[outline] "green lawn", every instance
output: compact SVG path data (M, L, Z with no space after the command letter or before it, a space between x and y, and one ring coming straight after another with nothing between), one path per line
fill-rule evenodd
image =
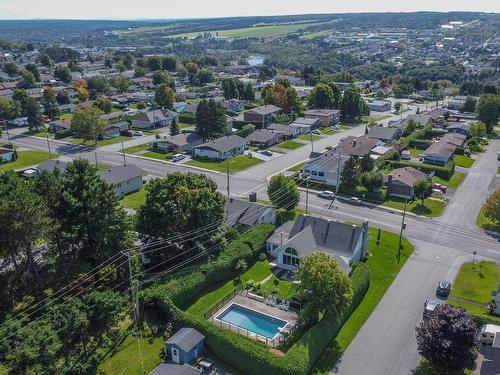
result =
M337 336L329 345L318 361L315 368L311 373L315 375L326 375L337 362L375 308L413 251L413 245L403 237L400 264L397 263L398 245L399 235L381 230L380 244L377 246L377 237L378 229L373 227L369 229L370 235L368 246L370 254L366 262L370 270L371 278L369 288L364 298L358 307L352 314L342 328Z
M139 355L139 344L137 338L129 334L115 354L105 359L98 368L106 375L135 374L143 374L143 370ZM142 354L142 358L144 365L145 373L148 373L156 367L160 362L159 353L164 344L162 336L153 338L147 337L140 339L140 347Z
M120 204L124 207L134 209L136 210L145 202L147 193L145 189L141 189L137 191L126 195L120 199Z
M476 224L481 228L486 230L499 231L500 233L500 227L499 227L492 221L484 215L484 210L482 207L481 209L476 220Z
M296 138L298 138L302 140L311 141L311 135L309 134L301 134ZM318 135L312 135L312 139L313 141L317 141L322 139L322 137Z
M424 216L433 217L440 216L446 206L445 202L435 199L431 199L429 198L424 200L424 206L421 205L421 200L416 200L408 202L407 207L407 211L415 214ZM404 199L392 197L388 197L382 206L385 206L401 210L404 210Z
M278 144L277 143L277 147L283 148L285 149L289 149L293 150L301 147L305 145L305 144L293 141L287 140L285 141L283 141Z
M55 136L53 132L48 132L45 130L37 130L39 131L34 131L32 132L28 131L24 133L24 134L37 137L46 138L46 137L48 133L49 139L54 139Z
M415 158L418 158L424 151L423 149L413 148L411 148L410 151L410 155Z
M229 162L229 168L232 173L237 172L248 168L258 164L262 163L263 161L255 157L250 157L246 155L241 155L236 157L231 158ZM227 161L209 160L191 160L185 164L189 165L212 170L220 172L225 172L227 168Z
M465 173L455 172L452 177L448 180L445 180L441 178L436 176L432 177L432 182L434 182L439 183L448 187L448 188L452 188L455 189L462 183L465 178Z
M221 299L230 293L238 284L238 280L231 280L224 283L219 284L211 288L186 310L188 312L197 315L201 315ZM264 261L258 261L244 273L241 275L241 282L245 283L252 279L254 283L261 281L271 274L271 267L268 260Z
M500 165L497 170L497 174L500 174Z
M288 169L288 171L295 172L297 172L301 170L302 168L307 162L303 162L298 164L297 164Z
M455 155L454 157L454 161L456 165L462 167L466 168L470 168L474 163L474 160L471 158L467 156L463 155Z
M447 301L447 303L456 306L461 307L468 311L469 313L473 315L475 319L479 326L483 324L491 324L500 325L500 317L498 316L491 315L488 310L484 307L482 307L468 303L451 299L450 297Z
M125 148L124 149L123 151L127 154L134 154L140 151L149 150L150 148L150 146L147 142L146 144L138 145Z
M179 129L182 129L190 127L194 127L196 125L192 124L179 122L178 125Z
M172 153L166 153L149 149L150 150L142 154L139 155L141 156L155 159L162 160L171 160L174 154Z
M483 304L488 304L492 299L492 292L497 291L500 277L500 267L494 262L490 262L482 261L477 263L473 266L472 262L464 263L461 267L459 272L456 277L452 287L451 295L463 299Z
M38 164L43 161L49 159L49 153L42 151L35 151L30 150L26 151L17 151L18 158L13 162L6 163L0 165L0 172L12 169L15 170L26 168L26 167ZM60 155L53 153L52 152L52 158L56 158Z
M430 363L423 358L422 358L418 366L413 373L415 375L470 375L472 370L467 369L457 370L453 370L445 369L438 367Z
M275 276L264 284L261 289L265 292L269 294L274 294L278 297L282 299L289 299L293 297L296 293L296 291L292 282L286 280L282 280ZM277 280L277 285L275 284L275 280Z
M73 114L71 113L63 113L65 114L61 114L59 117L59 119L63 120L67 119L71 119L73 116Z
M124 136L119 136L109 139L104 139L98 140L97 146L93 140L86 140L86 141L81 138L77 137L73 137L69 140L71 143L90 147L100 147L118 143L122 141L125 141L130 140L130 137Z

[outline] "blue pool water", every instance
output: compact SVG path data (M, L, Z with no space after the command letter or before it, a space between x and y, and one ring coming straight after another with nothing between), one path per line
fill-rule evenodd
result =
M265 314L263 314L236 304L231 304L227 309L217 316L217 319L227 322L270 339L273 339L279 331L281 327L282 329L288 322Z

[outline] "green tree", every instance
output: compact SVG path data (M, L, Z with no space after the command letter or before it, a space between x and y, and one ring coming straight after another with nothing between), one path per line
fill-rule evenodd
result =
M461 308L446 304L441 304L435 308L433 315L423 321L416 327L416 338L419 353L430 362L443 368L456 369L461 369L472 366L474 362L474 350L478 347L477 338L477 327L473 318L468 312Z
M7 98L2 96L0 96L0 118L3 119L10 119L16 117L19 113L20 109L13 100Z
M60 65L55 67L54 73L54 77L67 84L69 84L72 80L72 76L70 70L66 67Z
M466 100L460 109L461 112L475 112L476 108L476 100L475 98L471 96L467 96Z
M243 98L244 99L250 101L256 100L255 99L255 97L251 83L247 83L247 84L245 87Z
M113 107L111 99L104 97L99 97L94 101L93 106L99 109L103 112L107 114L111 113L113 108Z
M129 82L127 78L123 75L119 75L110 79L110 84L115 88L116 88L119 93L123 93L127 92L129 86Z
M285 176L280 174L272 177L269 182L267 189L267 193L269 198L273 204L276 207L288 210L292 210L296 207L300 200L300 194L298 190L297 186L294 180L291 176Z
M332 108L338 109L340 105L340 103L342 96L341 90L335 82L329 82L328 85L331 88L333 96L332 97Z
M139 209L137 215L137 228L141 235L156 238L167 238L172 235L183 233L195 229L199 230L209 224L222 223L225 199L219 191L214 181L204 175L193 173L177 173L168 174L165 179L154 179L146 186L147 194L145 203Z
M394 104L394 108L397 113L399 113L401 109L402 105L402 103L401 102L397 102L395 103Z
M41 101L42 104L44 109L44 114L48 116L52 119L58 116L60 111L59 110L58 102L57 101L56 96L53 89L49 87L48 87L44 89Z
M135 69L134 73L134 77L136 78L143 77L146 75L146 71L144 67L138 66Z
M209 101L203 100L198 104L196 115L196 125L195 123L196 132L204 139L211 139L216 138L224 134L227 127L227 122L224 107L223 109L222 104L211 99Z
M483 208L485 216L491 220L498 226L500 226L500 189L498 189L490 195L487 199Z
M162 68L162 61L160 57L156 56L149 56L146 61L147 68L151 71L155 71L163 69Z
M359 182L359 166L355 157L351 156L344 164L341 173L341 184L347 188L352 189L356 188Z
M360 92L353 87L350 87L344 91L340 105L341 114L343 118L350 120L354 120L363 115L368 115L369 111L365 101L361 97Z
M319 319L321 313L337 313L351 301L353 293L351 280L344 273L334 259L324 252L315 252L300 260L302 261L297 275L300 282L297 286L299 293L303 298L305 302L304 315L306 321L311 324L316 323Z
M60 105L69 104L70 102L69 94L64 90L62 90L58 92L56 96L57 103Z
M315 86L311 92L309 99L309 106L312 108L321 108L319 109L328 108L334 108L334 94L331 87L326 84L320 83Z
M242 99L243 98L245 89L243 84L239 79L233 78L229 78L231 79L224 79L222 82L223 95L226 100L232 99L234 98L238 99Z
M241 280L241 275L247 270L248 266L245 260L244 259L240 259L237 263L236 266L236 270L238 274L238 280Z
M469 131L470 136L474 138L475 137L481 138L486 136L487 132L486 126L484 123L480 122L471 125Z
M361 172L371 172L373 169L375 165L373 158L368 154L366 154L360 159L359 164Z
M26 70L21 73L22 79L21 77L23 87L27 89L32 88L34 88L36 85L36 79L33 73L29 71Z
M75 111L74 115L71 120L71 130L81 137L85 140L89 140L93 139L97 143L97 139L100 137L107 126L107 121L101 117L103 113L100 109L93 107L88 108L80 108Z
M180 131L179 128L177 121L174 117L170 126L170 130L169 134L172 136L178 135Z
M94 92L97 95L103 95L109 93L110 87L109 81L107 80L105 76L93 76L87 80L87 85L90 92Z
M423 207L424 203L424 200L432 195L432 182L428 179L424 179L422 180L418 180L414 183L413 187L415 196L416 197L421 200L421 204Z
M53 62L47 54L43 53L39 55L39 62L43 65L47 67L51 67L53 64Z
M381 173L367 172L363 172L360 177L360 181L361 185L367 189L368 191L373 192L380 190L380 189L383 185L383 176Z
M481 96L477 106L478 119L485 124L487 129L488 133L492 133L494 127L498 122L500 114L500 95L486 94L481 95Z
M26 115L28 102L32 99L28 93L23 89L15 89L13 94L12 99L16 104L15 105L19 108L20 112L20 114L25 115Z
M13 62L8 62L3 65L3 71L9 75L11 77L16 75L19 74L19 67Z
M175 57L173 56L167 56L163 58L162 63L162 69L165 70L169 71L174 72L176 71L177 61Z
M40 107L39 103L34 99L30 97L25 106L25 113L27 117L29 131L35 131L40 129L43 125L43 119L41 114Z
M171 87L168 84L164 83L157 86L156 85L155 92L155 102L160 106L164 108L172 110L173 109L173 105L175 101L175 94Z
M158 70L154 72L152 79L152 83L156 86L162 84L168 84L173 90L174 86L174 82L170 76L166 73L159 70Z

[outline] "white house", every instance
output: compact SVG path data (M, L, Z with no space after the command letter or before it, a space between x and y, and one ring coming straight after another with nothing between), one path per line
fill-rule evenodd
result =
M29 125L28 124L28 118L26 117L18 117L8 121L9 124L12 125L20 127Z
M287 222L277 229L266 242L266 251L274 258L273 262L277 267L291 271L298 269L301 259L314 252L325 252L335 259L345 273L349 273L351 269L351 264L366 258L368 251L368 222L364 222L361 226L351 225L328 219L304 215L300 215L294 222Z
M196 158L207 158L217 160L225 160L231 157L243 154L245 147L245 140L237 135L229 135L224 137L223 137L201 144L197 146L193 147L193 156Z
M302 173L308 175L310 179L316 181L330 185L337 186L339 175L343 168L344 164L349 158L347 155L342 155L339 160L338 152L331 150L318 157L313 159L306 163L302 169Z
M102 179L106 182L115 186L115 192L117 196L121 196L132 192L141 189L143 186L143 170L133 165L127 165L123 166L113 166L108 169L101 172L100 175Z
M5 163L10 162L14 160L14 150L9 148L0 147L0 163Z

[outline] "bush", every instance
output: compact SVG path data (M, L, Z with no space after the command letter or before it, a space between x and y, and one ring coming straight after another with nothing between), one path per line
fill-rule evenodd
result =
M245 129L238 130L235 134L243 138L244 138L249 135L252 131L252 129L250 128L243 128Z
M446 180L448 180L452 177L455 172L455 165L453 161L450 161L445 167L441 166L428 164L424 164L415 162L407 161L386 161L386 165L388 165L391 169L405 167L412 167L420 170L426 173L430 173L434 171L436 176Z
M193 115L185 113L180 113L179 116L179 122L190 124L194 124L196 121L196 119Z
M260 253L258 258L260 262L261 261L265 261L267 258L267 256L265 252L261 252L263 253Z

